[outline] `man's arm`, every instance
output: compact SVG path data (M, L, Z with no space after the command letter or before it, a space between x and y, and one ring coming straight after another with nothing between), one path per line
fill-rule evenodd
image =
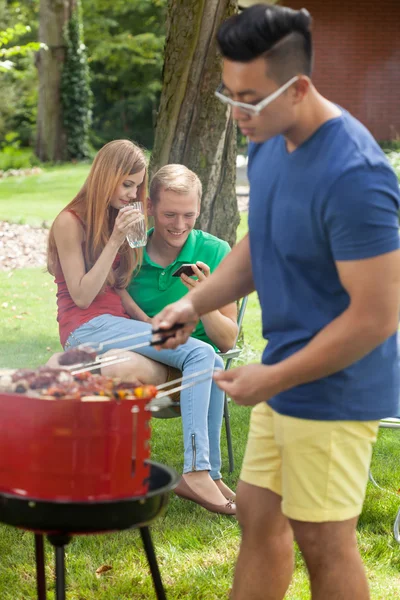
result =
M289 387L324 377L343 369L365 356L397 331L399 322L400 298L400 249L374 258L354 261L336 261L340 281L350 297L349 307L336 319L326 327L300 352L281 364L287 386Z
M136 303L129 294L126 289L116 289L116 291L121 298L122 303L125 310L129 315L133 319L146 322L151 322L151 320L148 316Z
M201 319L206 334L213 344L222 352L226 352L232 348L235 343L238 332L236 303L234 302L224 307L202 316ZM181 275L181 281L190 291L203 284L210 276L210 267L205 263L201 261L197 261L197 263L192 265L194 274L198 279L194 279L184 274Z
M237 310L236 303L232 303L228 305L205 315L201 318L206 334L210 339L218 348L222 352L226 352L233 347L238 334L237 317Z
M252 271L249 240L248 233L232 250L224 259L203 285L197 287L189 296L195 308L200 316L220 308L245 296L255 290L254 285Z
M185 323L185 327L177 331L175 335L163 344L162 348L175 348L186 341L194 329L197 322L201 316L225 306L255 290L252 273L249 242L247 234L232 250L207 280L177 302L168 306L155 316L152 322L154 329L162 328L167 329L178 323Z
M397 331L400 307L400 249L376 257L360 260L336 262L340 280L350 297L350 303L347 309L318 333L306 347L273 366L255 365L233 369L226 373L220 373L214 376L219 386L230 394L234 400L241 404L256 404L290 388L326 377L351 365L369 353ZM253 369L252 375L248 369Z

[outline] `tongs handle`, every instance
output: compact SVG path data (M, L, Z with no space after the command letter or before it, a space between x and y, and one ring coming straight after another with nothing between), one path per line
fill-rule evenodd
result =
M175 323L175 324L168 328L160 328L153 330L152 329L152 334L164 334L178 330L183 328L186 325L183 323Z
M175 337L174 332L182 328L186 325L183 323L176 323L169 328L159 328L152 331L152 335L163 334L158 340L152 340L148 345L153 346L161 345L169 339Z

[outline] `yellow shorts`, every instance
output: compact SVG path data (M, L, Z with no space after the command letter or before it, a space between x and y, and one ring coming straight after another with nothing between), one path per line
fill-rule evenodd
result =
M269 489L282 497L282 511L288 518L301 521L312 522L344 521L360 515L365 495L373 444L376 440L379 425L379 421L318 421L295 418L278 414L265 403L261 403L252 410L248 440L241 475L241 481L260 487Z

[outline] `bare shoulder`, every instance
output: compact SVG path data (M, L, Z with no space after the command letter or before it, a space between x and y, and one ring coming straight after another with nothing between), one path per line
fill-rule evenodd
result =
M55 237L60 239L64 239L68 238L76 240L83 241L84 237L84 231L81 223L75 215L68 211L64 210L57 216L54 222L53 227Z

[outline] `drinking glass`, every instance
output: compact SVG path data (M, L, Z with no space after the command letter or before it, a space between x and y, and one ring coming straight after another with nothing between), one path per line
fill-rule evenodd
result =
M130 205L136 210L140 211L141 215L140 219L132 225L126 237L128 243L131 248L136 248L146 246L147 241L147 237L146 224L144 216L144 207L142 202L132 202Z

